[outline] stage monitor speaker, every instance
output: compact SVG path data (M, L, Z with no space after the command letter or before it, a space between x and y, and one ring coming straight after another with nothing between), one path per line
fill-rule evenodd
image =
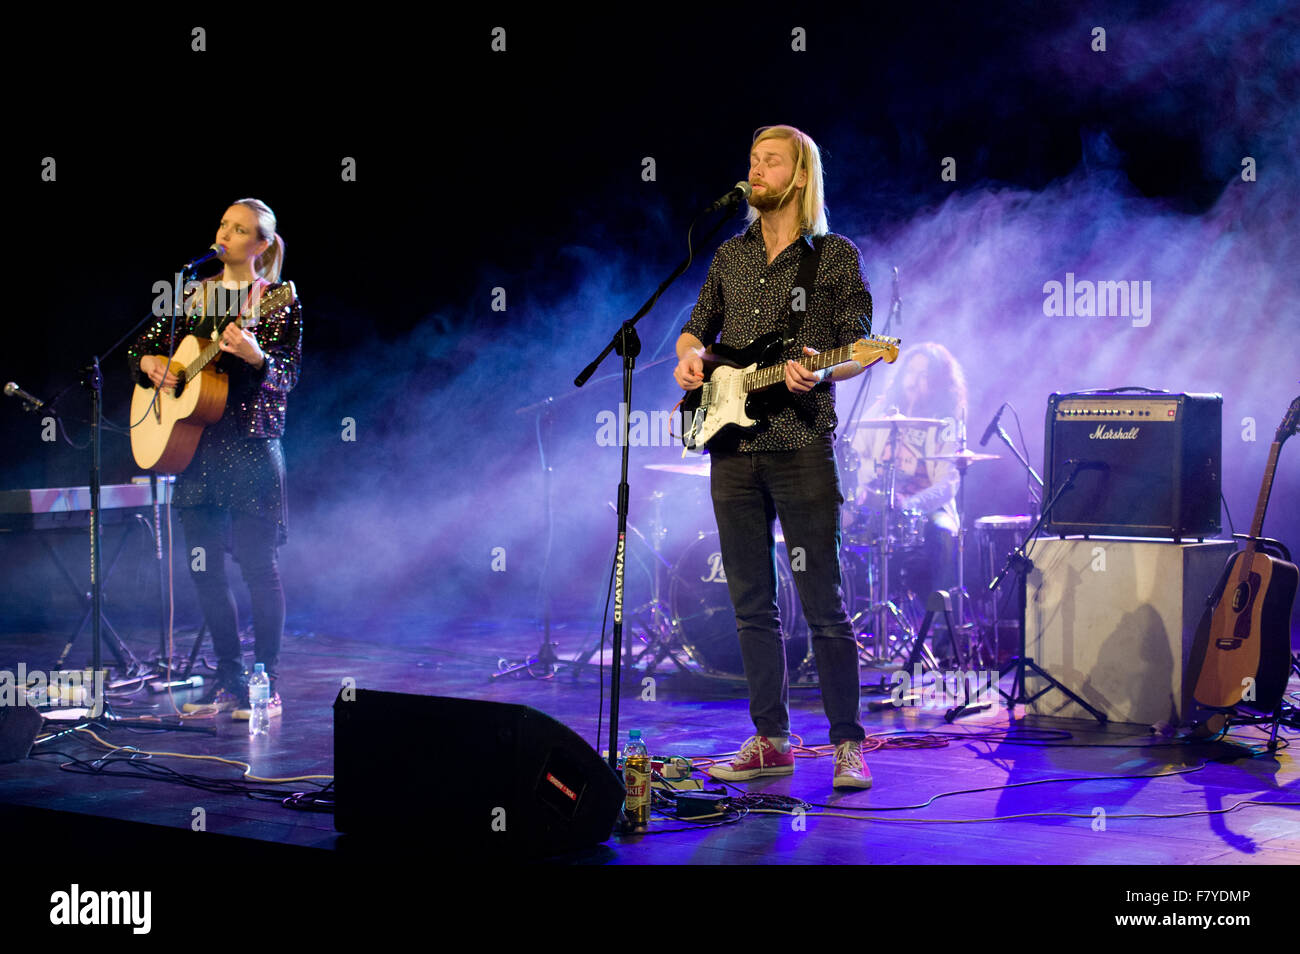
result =
M1137 537L1206 538L1220 533L1222 397L1218 394L1094 392L1050 395L1046 416L1045 473L1048 499L1078 465L1074 485L1061 496L1045 525L1045 533L1062 535L1079 534Z
M43 718L39 711L27 705L0 705L0 763L19 761L27 758L43 723Z
M626 793L618 776L579 735L546 714L524 705L345 688L334 701L335 825L360 850L453 850L500 856L546 857L591 847L609 839Z

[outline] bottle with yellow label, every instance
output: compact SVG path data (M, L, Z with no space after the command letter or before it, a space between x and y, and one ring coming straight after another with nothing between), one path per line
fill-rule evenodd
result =
M640 730L631 730L629 740L623 751L624 777L626 792L624 811L627 822L635 827L647 827L650 820L651 788L651 760L646 746L641 737Z

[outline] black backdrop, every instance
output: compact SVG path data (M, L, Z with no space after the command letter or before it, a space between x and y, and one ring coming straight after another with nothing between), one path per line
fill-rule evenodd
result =
M610 379L575 393L570 381L683 254L690 217L742 176L753 129L784 121L809 131L824 148L831 227L862 246L881 329L893 264L902 269L903 341L944 341L967 367L973 435L1005 399L1020 411L1030 460L1041 464L1045 400L1050 391L1132 384L1225 394L1225 496L1238 530L1248 525L1270 438L1297 385L1297 59L1300 31L1290 4L1048 5L1024 2L824 11L747 5L726 11L660 4L591 17L501 9L461 16L331 17L161 15L142 22L38 18L14 32L15 43L39 54L42 69L11 77L8 228L11 294L0 376L47 398L72 382L78 364L107 347L149 309L152 285L209 244L226 204L252 194L275 209L306 315L304 371L289 404L290 541L281 555L292 614L536 614L539 582L549 576L559 611L594 620L612 532L618 449L599 444L597 420L620 399ZM87 453L41 439L40 422L9 400L0 405L0 488L86 484ZM1151 322L1044 316L1043 285L1070 272L1097 280L1152 281ZM689 478L664 478L639 466L678 459L672 447L634 447L633 522L649 521L648 492L664 490L674 545L713 528L700 488ZM713 251L699 248L692 268L641 325L646 364L668 355ZM1024 484L1007 457L971 473L970 516L1024 510ZM551 395L560 400L548 444L556 483L549 561L535 424L514 410ZM1267 530L1300 544L1295 448L1287 448ZM638 375L637 408L663 411L675 401L668 361ZM130 388L121 353L107 362L107 417L125 424ZM106 434L104 480L118 483L136 473L123 437ZM74 389L61 402L73 442L85 442L84 400ZM32 593L6 588L8 614L34 606ZM206 53L191 50L192 27L206 28ZM956 159L957 181L940 178L943 158ZM55 159L56 181L40 179L45 158ZM1253 183L1240 176L1247 155L1258 167ZM505 28L505 52L492 51L495 27ZM342 181L344 159L355 159L356 181ZM846 409L858 384L839 389Z

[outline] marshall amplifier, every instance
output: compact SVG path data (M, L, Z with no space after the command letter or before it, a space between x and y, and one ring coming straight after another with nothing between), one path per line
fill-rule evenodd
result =
M1051 394L1046 415L1045 465L1048 498L1075 471L1074 485L1062 494L1045 525L1046 533L1142 537L1205 538L1220 533L1220 507L1222 396L1218 394L1094 392L1083 394Z

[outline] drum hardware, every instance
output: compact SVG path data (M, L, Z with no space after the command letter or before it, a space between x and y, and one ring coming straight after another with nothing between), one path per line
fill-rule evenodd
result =
M1015 630L1018 625L1015 619L1003 618L996 595L990 593L987 587L1008 555L1023 543L1035 519L1028 515L988 515L973 521L980 574L979 599L974 600L972 605L980 619L982 628L991 642L991 663L995 666L1001 663L1002 630L1007 629ZM1012 642L1019 642L1017 634Z
M684 648L678 645L672 615L663 598L663 572L672 573L673 565L663 554L662 547L668 532L662 518L663 504L666 494L655 490L644 500L652 506L648 535L629 520L627 524L631 536L639 540L652 559L649 571L650 597L644 604L625 610L624 617L632 628L632 632L645 646L636 654L631 638L626 642L623 657L623 665L630 670L645 662L644 675L652 675L665 659L670 659L680 672L692 672L686 662ZM577 664L589 664L592 657L600 651L599 636L572 660L576 679ZM607 501L607 505L617 513L614 503Z
M857 423L857 427L876 428L888 428L896 432L898 428L905 427L920 428L945 425L945 421L941 419L907 417L898 412L893 414L875 418L860 419Z
M668 599L675 642L705 675L736 681L745 681L735 616L722 563L718 533L701 533L673 564L670 576ZM810 641L786 555L779 549L776 554L778 614L784 638L787 667L791 686L816 684L808 679L815 666Z
M889 441L880 459L873 462L883 474L885 489L869 491L864 509L874 511L874 517L861 526L859 513L850 514L850 532L846 535L853 549L866 549L880 567L878 579L871 579L872 601L869 611L852 616L855 627L864 615L874 619L875 636L874 651L876 664L919 652L928 664L937 664L929 650L918 646L918 625L925 625L921 610L909 615L907 602L901 607L888 597L892 582L891 555L923 545L928 521L928 514L898 509L896 494L897 470L893 462L898 457L899 433L902 427L932 428L947 423L941 419L915 418L896 413L858 421L859 426L890 429ZM965 583L965 473L972 463L1000 459L999 455L976 453L967 448L964 416L958 423L958 452L918 458L918 461L949 461L957 467L959 476L956 586L945 593L956 630L967 636L968 652L972 661L985 666L986 649L984 634ZM889 619L892 615L902 633L902 641L890 652ZM932 593L925 597L924 616L932 618Z
M1015 573L1018 602L1019 632L1018 655L999 667L999 679L1014 671L1011 692L997 689L1009 709L1030 703L1054 689L1058 690L1094 717L1102 726L1108 721L1107 717L1055 678L1028 655L1027 639L1025 623L1027 607L1027 577L1035 568L1026 550L1050 516L1054 505L1071 489L1079 468L1077 463L1070 471L1045 506L1023 542L1008 557L1001 571L988 586L988 591L993 594L1009 574ZM1030 695L1027 683L1030 674L1047 683ZM968 704L962 703L948 713L948 722L972 708Z
M956 596L955 613L958 629L967 635L973 663L981 667L987 666L984 643L975 621L967 621L967 607L972 599L965 586L965 545L966 531L965 482L967 469L973 463L1000 459L1000 455L971 452L966 446L967 438L965 416L964 412L958 423L959 452L951 455L936 455L930 459L952 461L957 468L959 476L957 502L958 523L956 576L958 584L952 594ZM953 643L955 649L958 643L954 634ZM992 662L996 663L996 648Z
M896 499L896 461L902 427L925 427L942 425L943 421L923 418L908 418L898 413L879 418L860 420L857 425L870 428L888 428L887 457L874 463L883 464L884 478L882 520L881 533L873 554L880 564L879 589L871 587L870 606L866 615L874 620L874 641L863 662L869 668L877 669L901 657L901 652L890 646L889 625L892 618L907 639L914 639L915 630L911 622L895 602L889 597L891 580L890 559L895 549L894 523L899 512Z
M925 643L936 613L942 613L947 627L947 632L956 660L957 668L963 671L967 669L967 656L962 652L957 634L962 631L961 625L954 623L954 602L950 591L936 590L929 595L926 604L926 611L904 666L904 671L911 671L914 666L918 665L927 651ZM932 651L927 660L932 669L940 668ZM934 641L934 636L930 636L932 646Z

